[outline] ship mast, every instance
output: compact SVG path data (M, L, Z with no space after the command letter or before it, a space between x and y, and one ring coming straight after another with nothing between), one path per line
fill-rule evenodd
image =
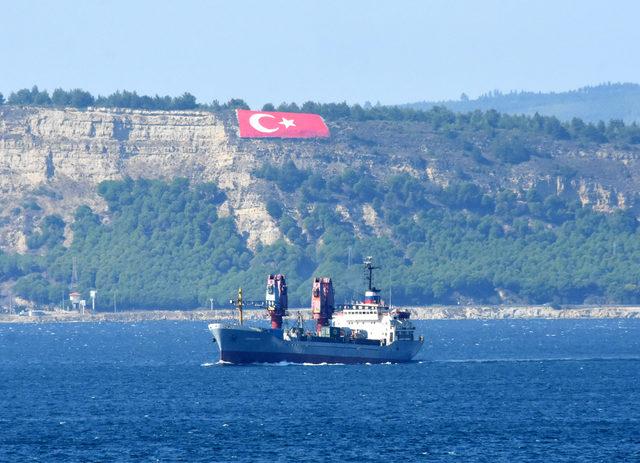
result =
M367 256L364 262L365 276L366 281L367 279L368 287L368 291L377 291L373 285L373 270L381 268L373 265L373 261L371 256Z
M234 300L232 299L228 302L233 305L237 308L239 315L239 324L243 326L243 312L244 306L247 302L243 300L243 291L241 287L238 290L238 292L237 299ZM249 301L249 303L253 302L254 301Z
M243 305L244 307L243 301L242 288L238 288L238 294L236 302L236 306L239 312L239 321L240 325L243 325Z

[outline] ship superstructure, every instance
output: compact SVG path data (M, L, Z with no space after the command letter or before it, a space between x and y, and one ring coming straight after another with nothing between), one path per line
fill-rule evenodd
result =
M364 262L367 284L364 301L338 306L333 318L333 325L351 329L359 336L365 336L369 339L376 339L388 345L398 340L411 341L415 339L415 328L410 319L410 312L391 308L381 299L380 292L373 284L373 270L377 268L373 264L370 257Z
M373 286L373 272L376 268L369 257L364 264L368 284L363 301L335 306L332 278L318 277L313 280L311 298L311 312L315 323L314 332L305 331L302 323L286 330L282 328L283 317L287 315L287 298L285 276L280 274L268 276L265 303L271 319L271 329L214 323L208 326L220 350L220 359L225 362L236 363L277 362L285 361L305 363L360 363L403 362L410 361L422 347L423 337L416 338L409 312L391 308L382 301L379 290Z

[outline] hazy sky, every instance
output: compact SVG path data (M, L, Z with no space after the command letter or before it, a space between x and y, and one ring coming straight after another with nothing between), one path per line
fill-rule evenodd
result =
M240 97L255 106L270 102L318 100L329 101L400 103L420 100L457 99L462 91L473 97L491 90L563 90L609 81L640 82L640 26L640 1L453 1L264 0L260 1L50 1L0 0L0 91L6 95L12 90L36 84L46 89L79 87L101 95L123 88L149 94L178 94L189 90L202 102Z

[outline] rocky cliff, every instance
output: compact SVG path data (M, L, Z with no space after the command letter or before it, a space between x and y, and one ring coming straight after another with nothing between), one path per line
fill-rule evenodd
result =
M221 214L232 214L240 231L246 234L250 247L260 243L271 244L282 234L265 207L267 198L277 199L288 206L288 197L252 174L254 170L265 163L280 163L291 158L298 166L328 175L342 172L347 166L363 174L382 178L404 171L426 183L441 187L458 180L473 182L488 192L507 188L519 194L533 188L544 194L571 196L601 211L635 207L640 183L639 150L626 146L577 144L570 141L536 140L536 155L529 161L518 164L495 163L485 151L490 142L480 135L472 142L484 155L485 163L466 153L461 140L437 132L427 123L380 121L330 123L332 135L329 140L244 140L237 138L233 113L140 111L136 110L23 108L3 106L0 110L0 245L3 250L25 252L25 237L45 214L59 213L67 223L78 205L87 204L100 213L105 211L105 205L96 193L96 185L103 180L130 177L166 178L185 177L194 182L215 181L226 194L227 199L220 207ZM364 233L381 234L374 209L365 203L359 210L340 209L340 214ZM68 228L67 240L73 239Z
M228 199L222 208L235 216L239 229L249 233L250 242L271 242L280 235L277 228L266 212L259 191L255 188L250 174L258 161L254 153L242 151L230 140L228 128L219 118L209 113L88 110L67 110L6 108L0 112L0 186L4 227L0 239L3 247L24 250L24 226L29 227L27 214L11 213L12 209L34 200L43 210L43 214L58 213L67 219L80 204L88 204L98 212L105 209L96 192L96 185L103 180L130 177L166 178L185 177L195 182L214 181L227 192Z

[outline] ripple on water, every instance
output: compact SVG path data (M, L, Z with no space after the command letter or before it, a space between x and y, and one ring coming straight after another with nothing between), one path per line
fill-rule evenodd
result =
M640 413L640 393L637 383L640 372L640 321L509 321L458 321L418 322L419 332L429 341L415 362L407 364L375 365L294 364L290 363L227 367L219 362L215 348L201 323L141 322L134 325L100 324L0 327L0 429L0 460L13 461L271 461L521 461L525 462L632 461L640 451L635 424Z

